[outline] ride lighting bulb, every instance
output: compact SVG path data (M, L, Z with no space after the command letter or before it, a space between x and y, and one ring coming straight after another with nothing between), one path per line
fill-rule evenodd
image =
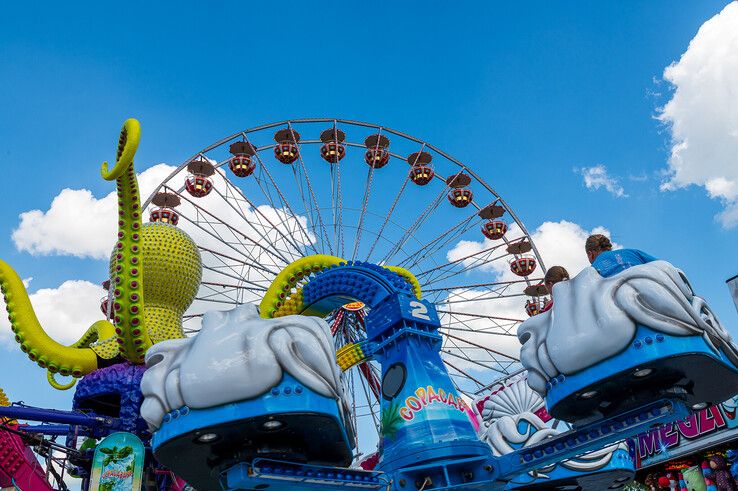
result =
M218 439L219 435L215 433L206 433L198 437L198 442L203 443L210 443Z
M283 425L284 424L280 421L276 420L271 420L266 422L262 425L265 430L273 431L278 429L282 427Z

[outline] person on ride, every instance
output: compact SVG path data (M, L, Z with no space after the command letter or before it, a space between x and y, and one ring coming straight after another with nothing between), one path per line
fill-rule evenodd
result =
M602 277L609 277L633 266L648 263L658 259L638 249L624 249L612 250L612 244L609 238L601 234L595 234L588 237L585 244L585 251L592 267L595 268Z
M551 309L553 305L553 286L557 283L571 279L568 272L563 266L553 266L547 270L544 279L544 285L548 291L551 297L545 304L541 312L545 312Z

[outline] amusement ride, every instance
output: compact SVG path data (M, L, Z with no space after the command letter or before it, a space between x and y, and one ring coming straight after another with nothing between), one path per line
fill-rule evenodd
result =
M35 408L0 397L0 486L25 491L67 490L66 477L78 478L82 490L234 490L361 489L394 490L619 489L632 480L635 463L626 439L733 396L738 386L738 349L704 300L696 295L683 272L663 260L636 266L606 279L590 268L555 288L556 304L544 313L551 294L542 283L545 267L529 233L509 205L470 167L425 141L379 125L336 119L300 119L269 124L234 133L195 153L171 172L143 202L133 161L142 135L137 120L123 123L114 164L102 164L102 178L117 183L118 229L101 292L101 317L70 347L49 338L37 319L19 274L0 260L0 284L16 342L32 361L45 370L54 389L75 391L72 409Z

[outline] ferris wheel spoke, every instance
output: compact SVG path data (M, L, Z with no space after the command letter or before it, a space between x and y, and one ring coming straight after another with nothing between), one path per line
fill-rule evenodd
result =
M318 229L315 224L315 212L311 200L306 199L303 187L303 182L300 175L298 173L298 169L295 165L291 166L291 171L296 184L297 189L305 211L306 212L306 216L309 222L311 230L317 231ZM319 236L321 243L324 243L324 236Z
M296 186L302 200L306 214L306 218L313 230L317 230L313 223L314 220L312 208L311 206L304 206L308 203L305 199L302 180L298 176L296 172L295 166L290 166ZM268 170L257 151L256 156L260 166L260 170L263 169L269 178L273 186L277 189L283 204L287 203L286 199ZM316 255L318 252L311 240L309 235L305 229L299 224L306 240L311 246ZM258 150L272 149L276 145L267 145L269 146L259 148ZM269 193L259 184L263 194L270 196L272 194ZM294 215L294 212L291 211L291 207L288 206L290 213ZM294 133L292 135L294 139Z
M407 269L411 269L417 266L425 260L433 256L444 247L464 234L469 228L475 224L474 219L477 215L476 213L459 222L455 225L441 233L433 239L427 242L419 249L405 256L401 261L396 264Z
M330 167L331 187L331 210L333 218L333 231L334 241L336 249L336 253L339 257L343 257L344 253L343 242L343 218L340 159L336 159L338 161L329 163ZM334 120L333 125L334 136L338 141L336 123Z
M362 203L362 207L357 226L357 234L354 241L354 245L351 260L355 260L360 242L362 233L362 229L371 191L371 186L373 181L373 177L375 169L375 165L371 164L369 167ZM381 137L383 128L380 127L378 131L374 151L377 152L379 148L380 138Z
M379 410L376 403L369 402L367 405L367 409L369 410L369 414L371 418L375 428L378 435L381 431L380 424L378 414ZM371 400L367 390L366 384L362 382L361 385L364 396L367 400Z
M444 180L444 186L439 195L435 198L418 218L414 224L409 229L410 233L414 234L431 215L437 210L439 205L450 188L448 180ZM396 247L382 260L383 264L389 262L394 255L399 251ZM456 176L461 175L466 168L462 166L461 170L454 175ZM407 240L409 236L405 236L402 240ZM438 174L436 178L443 180Z
M480 296L473 299L469 299L451 300L439 302L439 305L443 305L458 304L474 302L480 302L486 300L495 300L505 298L525 297L525 293L514 293L512 294L499 294L492 296Z
M197 217L194 219L180 211L179 216L217 240L221 243L228 246L252 262L243 264L250 264L252 263L261 264L260 257L248 256L243 251L251 252L250 248L241 241L239 235L230 230L227 224L220 219L211 214L218 221L214 223L206 218L201 211L196 205L195 210ZM217 224L223 225L231 234L234 238L236 242L232 242L225 238L216 227ZM241 246L241 248L236 248L235 245ZM202 225L206 225L210 228L208 229Z
M245 278L242 271L237 271L232 265L227 263L224 259L225 258L236 262L243 266L249 267L251 264L227 255L221 252L216 251L200 246L197 248L212 255L217 261L222 262L220 266L209 264L203 264L203 268L219 275L222 275L253 286L256 288L262 288L266 290L266 286L258 284L249 279ZM265 278L264 280L268 284L272 283L270 279ZM225 272L225 269L231 270L232 274Z
M457 290L461 290L466 289L471 290L480 288L484 288L500 286L522 283L527 283L527 280L520 280L498 281L496 282L480 283L465 285L460 285L448 286L425 289L423 291L424 293L445 292Z
M365 261L369 261L376 246L379 240L383 233L385 228L391 217L406 187L409 180L409 174L403 182L390 208L387 213L385 218L378 232L374 241L367 254Z
M520 323L518 322L502 324L493 319L486 319L491 323L483 327L470 327L469 323L479 321L479 318L466 320L458 317L455 321L450 321L438 330L444 335L446 330L455 331L463 334L472 331L479 335L480 340L485 335L492 337L502 336L503 337L517 338L517 334L511 331Z
M202 288L195 299L202 300L214 300L223 303L235 302L237 304L241 304L245 303L244 298L239 293L238 289L218 290L211 286L206 288L211 292L206 294L205 294ZM258 296L254 294L253 298L249 298L249 300L254 300L258 298ZM235 292L235 296L231 295ZM220 300L224 298L228 300Z
M229 284L223 283L203 281L202 280L201 285L217 287L226 288L237 290L241 289L256 292L265 292L267 288L259 287L260 288Z
M222 268L218 268L210 266L203 265L204 268L214 272L228 276L228 274L224 273L223 269L230 269L234 274L233 278L245 281L243 273L245 267L249 277L254 273L260 275L262 280L268 280L274 276L271 271L262 267L256 259L250 258L229 242L221 239L222 244L229 247L235 251L243 255L248 261L240 261L242 270L240 271L236 270L233 265L229 265L223 262ZM191 222L196 226L212 237L217 238L219 237L217 233L213 233L206 229L195 222ZM190 221L186 216L182 215L186 220Z
M215 303L233 305L240 305L240 302L236 301L237 300L229 299L228 301L220 300L216 300L211 298L205 297L196 297L195 300Z
M216 189L216 194L220 196L229 206L234 212L238 213L251 228L259 237L261 241L248 238L250 242L252 242L267 250L267 248L262 245L262 241L265 243L271 243L258 228L250 221L246 217L240 207L233 206L233 201L238 202L237 200L229 200ZM283 255L281 250L272 242L275 247L268 249L273 251L278 258L282 260L284 264L288 264L292 262L292 259L289 259ZM247 237L245 233L243 237Z
M422 291L435 301L434 302L439 304L451 299L464 300L471 302L475 301L478 297L469 297L468 294L487 294L491 293L500 294L508 290L514 285L524 283L528 283L524 280L513 280L509 281L504 281L481 284L463 285L444 287L432 289L425 289ZM441 293L447 293L446 298L441 298ZM485 290L480 290L479 287L487 289ZM532 282L538 281L533 278Z
M262 218L267 223L269 227L281 236L285 243L292 246L294 250L287 249L292 256L290 259L284 258L286 263L290 263L301 256L300 252L301 246L295 242L292 233L289 229L288 224L290 220L298 220L298 217L285 214L285 219L276 225L250 200L247 198L239 188L235 186L223 175L228 190L236 196L236 200L239 206L237 211L242 217L262 238L266 242L270 242L248 219L245 212L240 208L240 200L244 201L253 210L254 214L259 222L259 226L266 230L267 226L262 222ZM282 230L283 225L290 235L286 235ZM279 212L275 209L275 213L279 216ZM227 198L221 195L227 202Z
M480 367L489 370L500 372L500 368L494 366L486 362L475 360L465 356L453 351L452 349L445 348L440 351L445 354Z
M421 286L429 286L455 277L462 274L487 265L510 255L506 252L497 256L492 257L493 251L484 251L486 252L476 254L466 259L467 263L462 263L462 268L448 268L434 271L435 275L428 278ZM454 266L460 263L459 262L455 262ZM487 255L482 256L483 253Z
M338 212L339 224L339 241L336 245L337 249L339 252L338 256L342 258L345 254L344 236L343 217L343 197L341 175L341 161L340 159L336 162L337 186ZM334 119L333 124L334 135L337 136L337 121Z
M476 383L482 388L485 384L480 381L475 377L463 370L459 368L449 361L450 360L445 359L447 360L443 360L445 365L446 365L452 368L463 375L467 378L474 381Z
M419 278L429 275L439 270L443 270L461 263L466 260L475 258L480 255L489 252L493 252L506 244L499 244L481 250L465 256L449 261L445 263L426 270L418 273L415 276Z
M294 212L292 207L284 195L274 179L268 168L260 157L258 152L255 154L260 165L259 166L260 172L264 172L280 198L282 204L281 208L286 208L291 216L295 217L295 221L301 231L303 236L305 239L305 244L310 246L317 255L319 252L315 245L313 240L308 232L299 220L299 216ZM271 197L271 194L267 192L261 182L257 181L257 183L264 196L270 201L272 208L278 209ZM312 220L308 213L307 219Z
M188 202L196 209L197 213L215 220L232 234L235 240L242 246L244 250L249 251L252 247L256 247L260 249L265 253L278 261L273 265L277 266L279 263L288 264L289 261L281 258L280 255L270 248L253 239L224 220L213 213L203 208L184 196L179 196ZM253 261L264 261L259 257L249 256ZM209 219L205 221L215 232L215 228ZM248 241L250 245L244 244L241 240L241 236ZM276 276L277 272L263 268L267 271ZM238 252L245 255L242 250ZM187 219L192 223L192 219ZM263 262L257 263L263 265ZM181 212L179 216L183 216ZM235 247L234 249L238 251Z
M343 204L341 184L341 166L340 161L336 164L337 183L338 211L338 216L339 222L338 227L339 241L336 245L340 257L343 257L345 254L344 235L343 216Z
M448 339L457 340L483 350L489 353L493 353L497 355L501 356L515 362L520 362L519 358L513 356L496 350L491 348L477 343L471 340L459 337L451 334L447 334Z
M504 329L504 326L496 325L484 328L470 328L467 322L459 320L452 323L455 324L453 325L445 325L438 329L444 334L446 330L453 331L457 331L461 333L467 333L471 331L475 332L477 334L487 334L497 336L505 336L517 338L517 335L509 332L498 332L493 329ZM465 327L454 327L459 324Z
M183 218L193 225L231 249L244 257L251 262L247 262L249 268L259 272L263 275L263 273L267 273L270 276L262 276L265 279L276 276L277 273L262 266L258 261L258 259L248 255L238 248L229 242L225 240L218 234L205 228L198 221L190 219L187 215L180 213L180 217ZM244 250L248 250L245 247Z
M486 344L488 338L490 344L494 343L500 335L512 338L517 338L517 335L510 332L514 326L505 326L495 325L484 328L476 328L471 326L465 321L461 321L458 323L466 327L465 328L444 326L439 329L444 335L450 335L446 330L451 330L460 333L460 336L467 335L470 333L474 333L475 338ZM500 328L503 332L499 332Z
M311 198L316 210L319 225L319 229L313 228L321 235L321 239L325 238L330 254L333 255L333 249L328 234L328 232L324 224L320 209L310 178L308 171L303 159L302 148L295 137L295 133L293 128L291 122L288 122L288 128L292 136L293 142L298 148L298 158L308 189Z
M387 264L399 251L406 241L410 239L424 222L428 218L429 218L438 207L447 191L448 186L445 186L444 188L426 208L408 229L408 233L400 239L397 243L383 258L380 262L380 264Z

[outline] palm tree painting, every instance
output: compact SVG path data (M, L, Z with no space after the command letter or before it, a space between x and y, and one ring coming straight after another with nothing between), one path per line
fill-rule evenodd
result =
M103 461L103 467L106 467L113 463L119 462L125 459L133 453L133 450L131 446L125 446L119 449L115 446L111 448L100 448L99 451L107 455Z
M393 439L403 422L399 414L399 405L393 401L390 405L383 410L381 414L381 433L384 438Z

